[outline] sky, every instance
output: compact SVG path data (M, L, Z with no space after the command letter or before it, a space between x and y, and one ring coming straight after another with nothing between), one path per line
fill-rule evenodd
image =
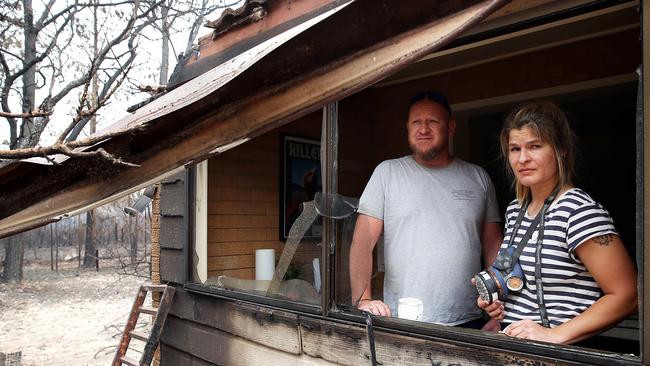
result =
M159 36L151 31L141 39L138 49L138 57L142 60L147 60L131 72L131 77L139 81L139 84L158 84L158 71L161 61ZM125 110L131 106L147 99L150 95L146 93L134 93L132 84L130 92L124 92L114 95L108 105L99 110L98 117L98 131L117 121L129 113ZM57 104L48 126L42 135L40 145L44 146L55 142L60 132L71 122L78 104L77 100L80 90L69 93L68 97ZM186 44L189 31L172 35L173 47L170 52L170 63L169 74L171 75L176 63L176 54L183 52ZM8 149L7 143L9 139L9 126L4 118L0 118L0 149ZM87 54L87 44L79 44L73 52L82 55ZM206 16L206 20L215 20L220 16L221 10ZM197 37L210 33L210 29L201 26ZM37 8L40 2L34 2L35 14L41 14ZM15 112L21 109L17 106L11 106ZM37 95L38 102L43 99Z

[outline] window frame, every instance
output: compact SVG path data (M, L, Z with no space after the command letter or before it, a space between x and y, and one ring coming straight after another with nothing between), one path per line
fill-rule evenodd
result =
M649 364L650 342L646 342L643 334L650 334L650 322L644 321L644 314L650 311L650 303L646 301L645 281L650 281L650 274L645 271L650 257L646 258L643 253L650 252L650 230L645 230L650 224L650 215L645 216L645 209L650 207L650 182L645 181L645 172L650 171L650 146L645 133L650 116L649 98L640 97L643 102L642 109L642 119L636 121L637 135L636 148L637 154L636 215L636 242L638 271L638 293L643 305L639 309L639 332L640 356L632 356L567 346L552 345L513 339L503 339L494 335L486 335L478 331L398 320L377 318L373 320L375 328L417 338L432 339L453 343L479 345L537 356L554 357L563 361L610 365L615 364L628 365ZM320 307L229 290L222 290L195 283L185 283L184 288L191 292L232 300L240 300L254 304L278 308L312 317L320 315L331 321L351 322L362 325L366 323L364 317L339 306L336 301L333 286L335 282L335 252L329 248L335 248L336 234L334 220L324 219L322 254L323 264L321 270L323 283ZM639 80L639 90L650 84L650 51L647 46L650 35L650 6L642 6L641 27L644 43L642 47L642 76ZM323 176L330 177L335 173L335 159L329 159L336 154L336 144L329 146L329 138L326 138L327 144ZM190 217L190 246L192 250L185 253L189 258L189 253L194 251L194 219ZM324 192L337 193L335 180L322 187ZM191 217L194 213L193 207L195 192L191 191L189 199ZM191 261L188 257L188 272L186 278L190 279ZM323 111L325 124L327 112L327 106ZM188 185L192 189L193 183Z

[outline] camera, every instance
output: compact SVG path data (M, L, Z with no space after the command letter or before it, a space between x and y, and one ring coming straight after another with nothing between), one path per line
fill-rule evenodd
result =
M507 248L501 248L495 261L489 269L482 271L475 275L476 287L480 297L485 301L492 303L498 299L505 300L508 296L509 292L518 292L522 290L525 284L525 277L519 261L514 258L516 248L512 245Z

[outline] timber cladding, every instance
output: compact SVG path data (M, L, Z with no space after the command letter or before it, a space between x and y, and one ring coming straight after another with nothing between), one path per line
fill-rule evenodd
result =
M272 131L210 159L208 165L208 276L227 275L244 279L255 279L255 249L276 249L276 262L284 247L284 241L279 240L280 200L280 148L281 136L285 134L318 140L320 139L320 113L314 113L282 129ZM303 271L307 275L311 274L309 266L313 258L320 258L320 247L315 245L316 241L302 242L294 259L295 263L305 263Z
M174 365L280 365L298 364L319 365L369 365L369 350L365 327L360 324L339 322L281 310L193 293L178 288L161 339L162 359ZM529 365L576 365L544 357L527 356L495 349L480 345L441 340L433 340L401 335L375 328L375 335L378 364L385 365L502 365L506 364Z

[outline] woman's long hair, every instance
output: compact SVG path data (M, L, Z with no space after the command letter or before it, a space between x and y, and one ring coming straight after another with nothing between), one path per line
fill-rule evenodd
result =
M530 188L522 185L517 179L509 163L509 138L511 130L517 130L527 127L531 128L543 142L550 144L554 151L557 163L559 179L558 185L572 184L575 169L576 141L574 133L570 127L565 114L556 104L546 101L534 101L522 104L513 110L504 122L500 135L501 152L505 162L507 172L513 179L517 200L521 205L526 200L530 193Z

